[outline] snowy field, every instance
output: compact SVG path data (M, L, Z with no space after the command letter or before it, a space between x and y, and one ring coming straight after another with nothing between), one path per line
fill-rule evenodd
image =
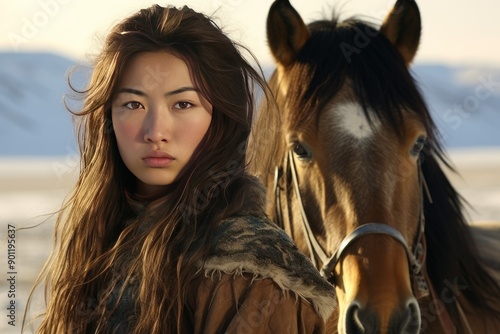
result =
M27 296L35 279L51 249L54 219L50 214L58 209L70 190L75 179L76 161L72 158L44 158L42 159L0 159L0 238L1 242L0 271L2 275L2 287L0 293L1 316L0 333L7 334L20 333L20 326ZM454 150L449 154L461 175L450 174L451 180L474 209L470 209L469 213L472 222L483 221L500 221L500 147L499 149L469 150ZM17 231L15 238L16 244L16 276L16 327L8 326L5 314L9 305L8 290L4 284L7 274L7 252L6 237L9 223L19 229L41 224L32 228Z

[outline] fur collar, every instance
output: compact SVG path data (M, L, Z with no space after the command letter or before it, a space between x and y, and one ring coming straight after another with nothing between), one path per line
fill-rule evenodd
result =
M253 216L240 216L227 219L220 223L216 229L208 257L201 269L205 271L206 276L218 273L229 273L233 274L252 273L255 277L270 278L285 291L290 291L310 302L325 321L330 317L336 305L335 298L335 292L333 286L321 277L310 261L297 247L290 237L281 229L266 219Z

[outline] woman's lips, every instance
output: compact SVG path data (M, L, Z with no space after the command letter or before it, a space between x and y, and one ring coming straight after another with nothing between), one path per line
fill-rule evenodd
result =
M143 158L144 163L149 167L166 167L170 165L174 160L175 159L167 158L159 158L152 157L148 158Z
M142 159L146 165L146 166L159 168L160 167L166 167L170 165L175 159L175 158L171 156L167 153L162 151L152 151L144 157Z

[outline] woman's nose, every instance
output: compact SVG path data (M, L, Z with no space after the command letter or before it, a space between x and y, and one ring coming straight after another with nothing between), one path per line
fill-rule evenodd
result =
M163 142L169 142L169 128L170 122L167 115L167 112L156 109L157 110L149 110L146 117L144 121L144 141L154 143Z

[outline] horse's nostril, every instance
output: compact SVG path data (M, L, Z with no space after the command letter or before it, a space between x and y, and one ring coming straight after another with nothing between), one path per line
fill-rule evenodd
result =
M359 305L356 303L351 303L351 304L348 308L346 314L346 332L349 333L358 334L365 333L364 328L359 318Z
M415 299L411 299L407 304L405 308L394 312L391 318L391 328L393 328L390 333L415 334L419 333L420 329L421 320L420 319L420 310L417 302Z
M360 305L356 302L352 302L348 308L346 314L346 332L350 334L367 334L378 333L379 326L379 322L378 318L375 313L368 309L360 307Z
M404 333L414 334L415 333L416 334L420 332L421 323L420 310L418 303L415 299L414 299L409 302L408 307L410 311L410 320L407 325Z

